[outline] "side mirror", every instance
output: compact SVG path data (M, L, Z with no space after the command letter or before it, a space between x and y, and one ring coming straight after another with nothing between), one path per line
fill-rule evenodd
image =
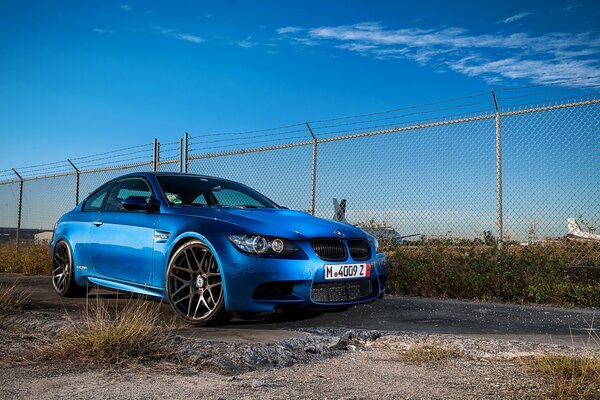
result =
M127 210L130 211L139 210L150 211L151 207L147 201L147 197L137 196L130 196L121 201L121 205Z

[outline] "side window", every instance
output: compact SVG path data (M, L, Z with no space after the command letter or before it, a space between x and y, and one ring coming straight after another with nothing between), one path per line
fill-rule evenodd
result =
M145 180L138 178L127 178L114 183L107 200L104 211L117 212L122 211L126 211L121 204L122 201L128 197L132 196L145 197L147 202L151 198L152 194L151 190Z
M204 205L204 206L208 205L208 204L204 195L205 194L200 194L197 198L192 201L192 204L197 205Z
M107 195L112 185L108 185L103 188L99 190L90 197L86 202L83 207L83 211L100 211Z

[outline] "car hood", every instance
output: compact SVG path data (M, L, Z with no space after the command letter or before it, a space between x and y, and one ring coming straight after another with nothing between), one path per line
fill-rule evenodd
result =
M257 234L282 237L294 240L305 240L320 237L342 237L336 231L342 234L344 238L368 238L367 234L360 229L349 224L315 217L305 212L285 209L223 207L177 207L171 213L193 217L206 218L236 225L238 231L249 234ZM227 235L230 232L222 232Z

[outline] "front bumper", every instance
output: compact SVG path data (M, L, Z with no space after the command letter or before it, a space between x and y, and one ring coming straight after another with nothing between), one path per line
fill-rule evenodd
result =
M324 309L341 308L373 301L383 294L387 280L387 271L384 254L371 252L372 256L367 260L354 261L350 258L342 262L324 261L315 254L308 242L296 242L302 252L294 255L295 259L249 255L240 251L225 237L214 237L209 240L217 252L223 273L225 294L225 306L228 311L249 312L271 312L281 308ZM362 278L339 279L333 282L324 280L324 264L371 263L370 277Z

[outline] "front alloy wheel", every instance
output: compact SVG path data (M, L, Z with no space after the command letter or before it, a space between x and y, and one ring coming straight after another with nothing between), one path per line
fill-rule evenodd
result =
M203 325L214 321L223 314L223 288L221 270L211 250L202 242L197 239L186 243L176 251L169 263L167 274L167 292L171 306L178 316L190 323L198 325Z

